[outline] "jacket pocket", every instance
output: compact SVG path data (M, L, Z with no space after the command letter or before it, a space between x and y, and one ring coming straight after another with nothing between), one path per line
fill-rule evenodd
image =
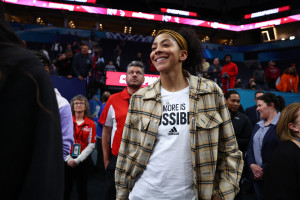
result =
M215 112L210 112L206 113L202 113L197 115L196 118L196 131L194 135L193 133L194 141L198 141L193 145L196 150L199 157L197 159L201 158L202 162L211 165L211 163L216 162L218 154L218 146L219 140L220 126L223 122L223 121L219 113Z
M139 141L141 145L144 143L145 138L145 134L147 131L150 123L150 119L148 118L143 117L135 115L132 115L130 121L130 127L138 131L139 137L140 137L138 141Z
M223 123L223 121L219 113L215 112L210 112L206 113L202 113L197 115L196 118L196 124L197 128L208 129L216 128L217 127L221 124Z
M130 125L131 127L140 131L144 131L147 130L150 122L150 119L148 118L144 118L136 115L132 115L130 121Z

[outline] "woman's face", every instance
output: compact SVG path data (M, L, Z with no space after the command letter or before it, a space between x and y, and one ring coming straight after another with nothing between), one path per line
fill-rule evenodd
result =
M187 58L187 53L185 50L181 50L176 40L169 35L164 33L162 33L156 37L152 45L152 50L150 56L150 58L153 64L159 72L169 72L173 70L178 70L182 66L182 62Z
M85 112L85 104L84 100L75 100L74 103L74 109L75 113L78 112Z
M273 108L273 106L269 106L262 100L257 100L257 111L259 111L260 115L261 118L263 119L267 119L270 115L271 111Z
M300 137L300 131L299 133L300 129L300 109L298 109L297 113L297 117L295 121L293 122L288 124L288 127L295 133L297 137Z

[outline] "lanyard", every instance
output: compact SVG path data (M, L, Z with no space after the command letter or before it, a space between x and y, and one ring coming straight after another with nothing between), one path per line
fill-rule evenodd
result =
M75 143L76 143L79 136L81 135L81 140L83 136L83 130L82 130L84 125L82 123L82 125L78 133L77 135L76 132L77 134L75 122L74 125L74 133Z

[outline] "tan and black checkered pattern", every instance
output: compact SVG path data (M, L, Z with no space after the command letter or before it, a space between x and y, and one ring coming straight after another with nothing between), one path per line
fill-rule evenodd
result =
M188 74L188 78L190 87L189 94L189 114L192 162L194 178L194 188L197 195L197 199L210 200L212 195L218 195L223 199L234 199L235 194L239 191L239 182L241 175L243 166L242 153L239 151L230 117L224 98L222 91L215 83L209 80L196 77ZM161 89L160 78L155 83L138 91L132 96L123 133L122 140L119 152L115 174L115 178L117 193L117 199L128 199L128 196L134 185L136 176L141 174L146 167L154 145L160 122L162 113L161 94Z

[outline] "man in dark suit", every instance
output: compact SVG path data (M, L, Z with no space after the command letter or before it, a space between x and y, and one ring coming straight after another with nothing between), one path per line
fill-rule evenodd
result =
M257 110L257 106L255 102L255 104L255 105L246 109L245 112L245 113L251 121L253 126L254 127L257 122L260 121L260 116L258 111ZM264 91L257 91L255 94L255 99L254 99L256 103L257 102L257 98L263 95L264 93Z
M229 110L234 130L239 148L243 153L244 157L246 154L247 148L250 140L253 127L252 124L251 120L244 114L239 111L240 106L241 108L240 100L240 96L238 92L234 90L229 90L224 95L228 109ZM242 193L246 192L246 188L244 183L246 182L248 177L246 171L245 167L242 175L240 184L241 192L236 195L235 200L240 200L242 199L241 194ZM246 166L248 165L243 165Z

